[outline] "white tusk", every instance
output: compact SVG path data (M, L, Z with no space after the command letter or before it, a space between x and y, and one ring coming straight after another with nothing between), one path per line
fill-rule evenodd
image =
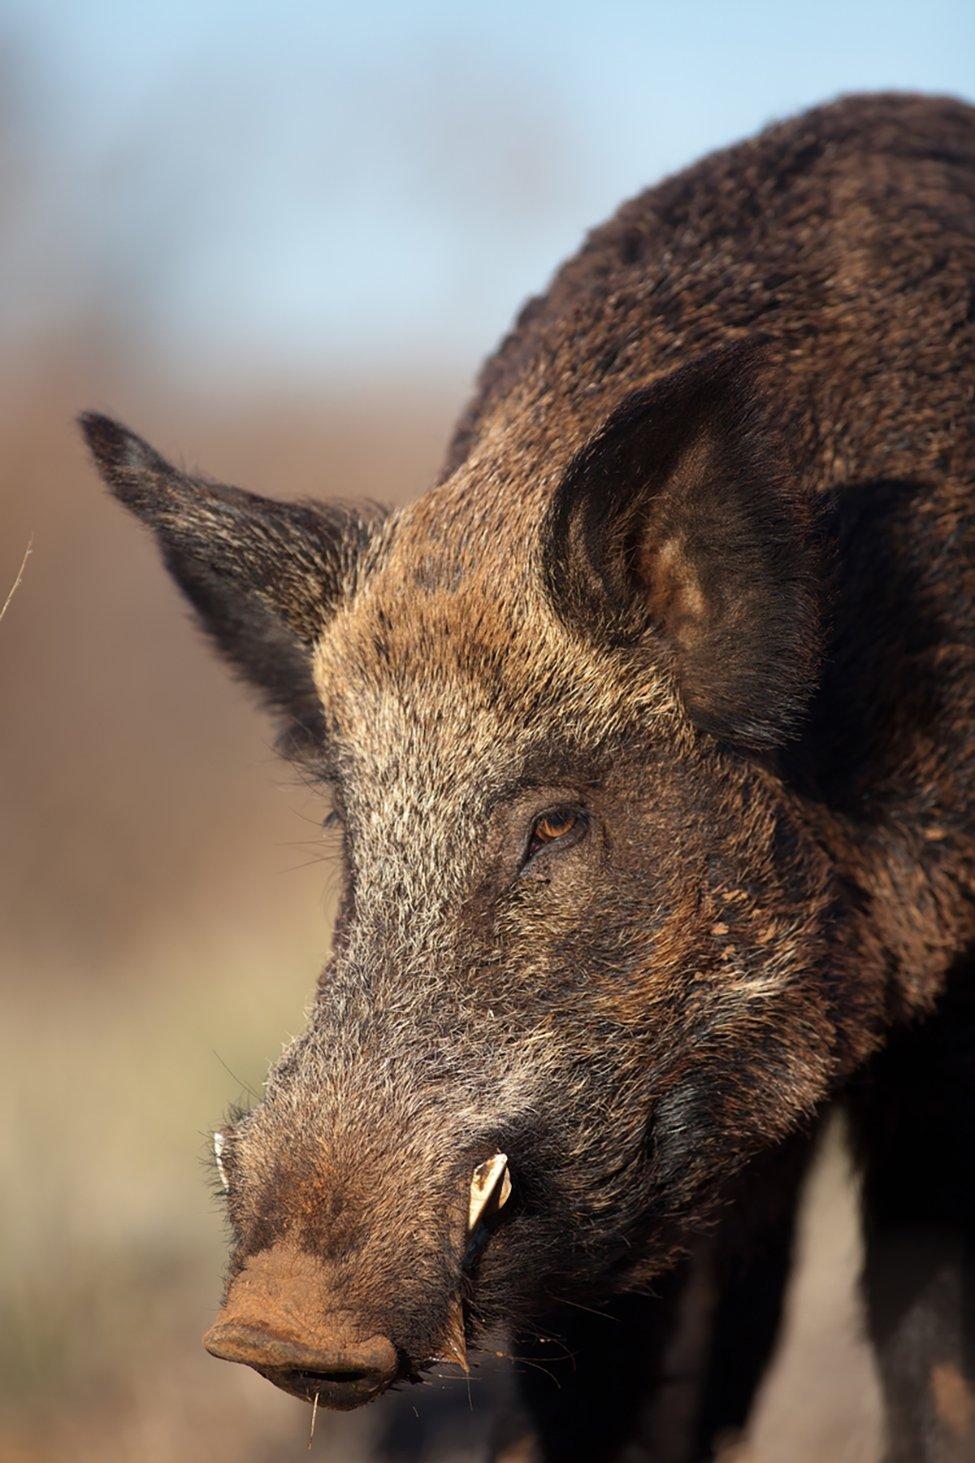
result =
M472 1231L483 1215L492 1199L496 1197L495 1208L500 1209L507 1201L511 1192L511 1182L506 1154L498 1153L480 1164L474 1171L471 1182L469 1205L468 1230Z
M229 1180L222 1159L222 1155L225 1149L226 1141L224 1134L219 1130L213 1132L213 1148L217 1168L221 1183L225 1191L229 1189Z

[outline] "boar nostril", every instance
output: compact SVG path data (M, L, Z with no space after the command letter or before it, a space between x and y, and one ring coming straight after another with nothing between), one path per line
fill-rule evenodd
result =
M362 1341L343 1341L337 1344L317 1340L311 1343L254 1321L217 1321L203 1339L206 1349L219 1358L252 1366L284 1390L310 1400L317 1395L322 1405L339 1408L352 1408L376 1396L396 1378L399 1368L398 1353L389 1338L377 1335Z

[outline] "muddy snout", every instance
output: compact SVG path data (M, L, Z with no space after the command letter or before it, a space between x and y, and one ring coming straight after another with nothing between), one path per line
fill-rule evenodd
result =
M330 1288L326 1269L315 1255L291 1241L280 1240L249 1258L231 1283L225 1305L203 1338L204 1347L217 1358L250 1366L280 1388L298 1397L334 1409L352 1409L378 1396L398 1379L420 1380L418 1373L430 1361L447 1361L467 1368L466 1326L459 1286L450 1304L447 1325L437 1322L424 1342L417 1343L422 1353L412 1357L379 1324L363 1318ZM485 1232L478 1227L507 1201L511 1186L505 1154L496 1154L476 1167L471 1179L467 1218L468 1237Z
M231 1285L225 1306L203 1339L205 1349L218 1358L251 1366L284 1390L311 1401L317 1394L320 1404L341 1410L356 1407L378 1395L395 1380L400 1370L400 1358L394 1343L328 1294L320 1267L312 1256L281 1241L249 1259Z

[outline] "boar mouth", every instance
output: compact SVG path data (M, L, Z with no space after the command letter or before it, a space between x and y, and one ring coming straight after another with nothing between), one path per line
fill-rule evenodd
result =
M350 1368L345 1370L319 1371L308 1369L255 1368L261 1376L283 1391L303 1401L335 1410L352 1410L372 1400L400 1380L416 1380L402 1357L397 1354L397 1368L393 1374L377 1380L372 1372Z

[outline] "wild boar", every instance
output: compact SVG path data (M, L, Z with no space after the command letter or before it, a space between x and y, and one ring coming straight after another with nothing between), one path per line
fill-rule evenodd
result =
M344 897L309 1027L271 1071L262 1100L216 1136L234 1241L224 1306L205 1344L303 1398L350 1408L504 1331L529 1358L560 1342L575 1358L569 1386L529 1367L523 1389L539 1458L637 1457L692 1291L702 1297L689 1414L653 1457L705 1458L743 1420L775 1338L800 1177L817 1115L834 1099L846 1103L863 1176L866 1306L887 1400L892 1460L975 1458L973 837L975 112L955 101L883 95L842 99L713 156L624 205L530 303L485 369L432 489L401 511L273 500L182 474L122 425L90 414L83 426L106 483L156 533L167 565L219 650L281 716L284 748L328 785L344 833Z

